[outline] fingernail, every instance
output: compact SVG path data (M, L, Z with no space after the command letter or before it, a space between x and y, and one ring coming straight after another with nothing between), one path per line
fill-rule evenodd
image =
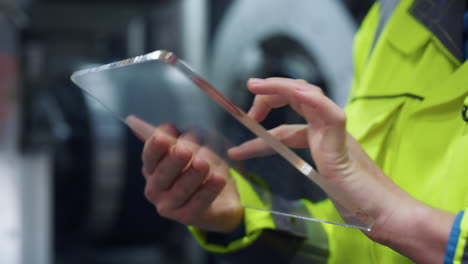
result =
M249 83L255 85L259 85L263 83L264 83L265 80L264 79L254 78L250 78L249 81Z
M174 146L174 150L173 148L174 154L175 154L177 159L181 161L185 161L189 159L190 159L192 154L190 150L189 151L186 147L180 146Z

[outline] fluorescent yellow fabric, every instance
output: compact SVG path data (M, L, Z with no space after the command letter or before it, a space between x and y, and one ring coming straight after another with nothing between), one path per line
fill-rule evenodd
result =
M453 263L456 264L462 264L463 262L463 257L466 255L468 258L468 252L466 252L467 248L468 230L468 216L466 211L465 210L465 214L460 224L460 231L458 241L456 248L455 255L453 259ZM467 260L465 256L465 264Z
M464 100L468 95L468 64L461 65L445 48L436 37L407 12L413 1L402 1L395 11L371 54L369 54L369 35L376 23L375 19L378 8L374 9L366 22L356 38L355 49L356 74L350 102L346 110L348 117L348 129L389 177L412 196L430 205L456 213L467 206L467 182L468 162L465 152L468 148L467 123L462 120L460 115ZM345 249L348 245L344 243L330 243L330 250L337 253L332 256L329 263L410 263L410 261L391 250L362 237L356 238L349 229L340 231L332 226L334 237L355 241L360 245L352 247L352 253ZM360 258L352 261L347 260L359 251Z
M348 130L361 144L373 160L403 189L416 198L430 205L455 213L468 207L468 157L468 123L462 120L461 112L464 102L468 102L468 62L461 65L436 37L414 18L408 11L413 0L402 0L395 10L374 46L374 38L379 20L379 4L375 4L368 14L356 36L354 52L355 76L349 102L346 111L348 118ZM388 248L375 243L364 236L360 231L327 224L321 224L328 234L330 255L328 263L380 263L411 263L411 261ZM339 217L333 208L329 200L315 204L308 201L303 201L313 216L319 219L332 220ZM462 233L466 235L468 227L466 216L462 223ZM454 263L462 257L461 249L457 249ZM266 228L271 228L271 224L263 219ZM255 195L251 192L252 196L244 199L254 199ZM257 224L255 228L261 228L261 224Z
M193 234L195 238L205 249L215 253L222 253L231 252L247 246L254 242L260 235L263 229L274 229L275 227L273 220L268 212L246 209L244 215L245 228L246 228L245 232L246 236L238 240L233 241L226 246L214 244L210 244L206 242L206 233L198 228L192 226L188 227L189 231ZM231 169L231 174L236 182L236 186L239 192L242 204L247 204L261 208L265 207L258 196L256 194L254 190L244 178L235 170Z

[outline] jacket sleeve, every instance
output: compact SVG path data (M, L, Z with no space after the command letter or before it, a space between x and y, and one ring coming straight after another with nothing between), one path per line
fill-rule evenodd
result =
M446 250L446 256L445 254L444 264L464 264L468 263L468 216L464 211L460 211L457 215L453 224L449 239Z
M211 239L209 234L195 227L188 227L199 244L206 250L215 254L215 258L223 260L223 263L261 263L270 261L274 263L326 263L329 255L327 235L321 223L309 221L298 221L294 218L272 214L270 212L246 208L244 216L243 231L241 236L228 237L227 243L220 243ZM270 197L265 197L269 193L265 190L259 190L258 185L253 186L250 182L233 170L231 172L236 182L242 204L247 204L257 208L270 209L275 208L284 212L296 213L300 210L302 215L309 213L307 200L292 201L280 200Z

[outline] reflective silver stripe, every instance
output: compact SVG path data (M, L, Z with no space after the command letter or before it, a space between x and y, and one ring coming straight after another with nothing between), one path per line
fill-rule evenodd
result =
M328 238L327 234L323 228L321 223L318 222L306 221L305 224L307 235L307 240L303 244L298 254L302 259L308 259L314 261L311 263L327 263L329 256L329 247Z
M283 231L293 234L300 237L306 238L307 236L306 228L305 224L306 220L299 219L291 217L276 214L272 214L273 220L277 229ZM275 211L287 213L294 215L307 216L311 217L307 212L303 205L299 202L294 201L290 201L273 196L272 203L272 210Z
M278 239L281 235L276 236L267 232L259 239L254 244L256 245L252 248L259 247L263 248L262 244L266 243L275 246L271 242L277 239L282 240L283 245L278 244L278 246L283 248L281 255L285 255L288 251L290 263L326 263L329 256L328 239L327 235L320 222L317 222L304 220L277 214L272 214L272 218L276 227L274 232L289 234L294 236L289 238L285 235L282 239ZM273 195L266 187L262 187L262 180L256 175L250 174L247 178L257 194L269 209L287 214L291 214L309 217L313 217L304 205L299 201L293 201L285 199L277 195ZM298 239L303 241L298 243ZM283 249L290 248L288 250ZM294 250L291 248L297 248ZM291 243L291 245L286 244Z
M370 54L371 54L386 25L397 6L400 2L400 0L380 0L379 3L379 22L378 27L376 31L373 43Z
M462 63L464 59L463 48L463 17L466 6L466 1L462 0L416 0L410 10L410 13L422 24L433 33L452 54Z
M314 261L311 263L326 263L329 255L328 244L328 238L326 233L322 226L322 224L318 222L310 221L280 215L272 214L273 219L277 230L284 231L305 239L300 249L294 257L292 263L303 263L303 260ZM313 217L303 204L299 201L290 201L273 195L272 200L272 209L281 212L286 212L295 215Z
M261 178L254 174L250 174L245 177L253 188L266 207L270 210L280 212L280 214L272 214L273 221L277 230L293 234L299 237L306 238L307 234L304 221L296 218L287 216L288 215L297 215L311 217L302 203L285 199L278 194L273 193L268 189L269 187L264 184Z

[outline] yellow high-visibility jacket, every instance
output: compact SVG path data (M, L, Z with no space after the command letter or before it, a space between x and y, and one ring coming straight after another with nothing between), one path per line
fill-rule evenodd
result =
M345 109L348 117L348 131L358 140L369 155L395 183L412 196L432 206L458 214L450 236L444 263L468 263L468 215L463 212L468 206L468 78L468 63L463 61L463 14L466 9L466 0L382 0L375 3L369 12L356 35L354 53L355 75L348 105ZM373 242L358 230L328 224L310 223L301 231L275 222L270 214L246 209L245 224L245 236L225 245L209 243L204 232L195 228L190 229L202 246L210 251L225 254L227 258L238 259L237 263L251 262L268 263L380 263L412 263L409 259L386 247ZM340 219L329 199L315 204L303 199L303 204L314 217L327 220ZM261 203L254 190L238 175L234 173L242 200L249 200L249 204Z

